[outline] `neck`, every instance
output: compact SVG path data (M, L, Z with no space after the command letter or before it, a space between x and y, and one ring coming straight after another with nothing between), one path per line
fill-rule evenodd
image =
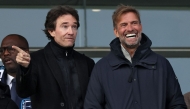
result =
M139 46L139 44L132 47L129 47L123 46L127 52L128 52L131 57L131 59L134 55L136 51Z
M55 40L51 40L52 44L59 48L59 49L68 50L73 49L74 45L70 47L64 47L58 44Z
M130 55L131 57L131 59L134 55L136 50L136 48L134 49L126 49Z
M12 75L10 76L16 77L16 73L15 72L13 73L7 72L7 74Z

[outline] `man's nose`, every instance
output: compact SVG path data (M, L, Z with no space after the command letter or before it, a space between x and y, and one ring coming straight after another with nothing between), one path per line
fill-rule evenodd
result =
M130 23L129 26L128 24L126 28L127 30L128 31L133 31L133 27Z
M71 35L74 33L72 27L69 27L68 30L68 34L72 34Z

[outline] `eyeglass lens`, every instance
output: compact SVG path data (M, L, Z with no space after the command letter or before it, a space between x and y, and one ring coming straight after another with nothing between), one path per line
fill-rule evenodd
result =
M14 49L10 46L6 47L1 47L0 50L0 54L4 53L6 50L10 53L13 53L14 51Z

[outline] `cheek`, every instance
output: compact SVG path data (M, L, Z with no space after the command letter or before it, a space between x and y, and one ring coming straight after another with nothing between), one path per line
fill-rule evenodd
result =
M55 33L57 36L62 34L66 33L66 30L62 29L63 28L58 28L55 32Z
M119 35L124 34L122 33L126 30L124 29L120 28L122 29L118 29L118 33Z
M73 30L73 33L76 38L76 36L78 31L77 30Z
M63 38L64 34L63 32L59 31L57 31L54 37L54 39L59 39Z
M11 55L12 59L16 61L17 54L18 53L14 54L12 56Z
M142 31L142 27L141 26L137 26L136 29L137 30L140 32Z

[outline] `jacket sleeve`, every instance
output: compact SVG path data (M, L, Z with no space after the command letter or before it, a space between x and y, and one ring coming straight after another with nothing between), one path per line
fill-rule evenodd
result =
M167 70L168 68L167 73L168 73L167 80L167 90L166 97L167 95L166 102L166 109L187 109L186 105L184 101L184 97L183 97L179 83L177 78L174 72L172 67L168 61L168 66Z
M89 71L88 75L90 78L91 74L91 73L95 64L94 60L90 58L85 59L87 60L88 68L88 73Z
M90 78L90 81L88 86L87 93L85 99L84 105L84 109L103 109L105 101L104 100L104 95L102 86L100 78L101 78L99 74L100 74L100 72L95 64L94 70L93 68L92 74Z
M37 65L34 64L32 60L31 60L29 65L28 68L25 68L21 66L19 67L16 77L16 89L17 93L21 98L25 98L30 96L35 93L37 84L37 73L35 72L37 72L36 68L37 70Z

